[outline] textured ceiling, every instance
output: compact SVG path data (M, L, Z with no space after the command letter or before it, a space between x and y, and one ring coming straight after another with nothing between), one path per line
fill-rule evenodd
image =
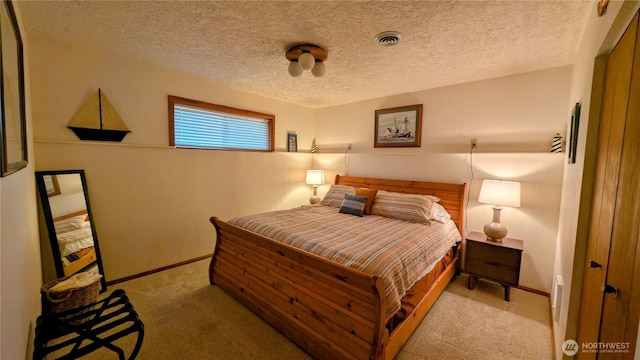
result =
M583 29L586 11L597 5L592 1L267 1L61 1L26 1L19 4L28 36L103 47L124 56L149 62L161 67L187 72L235 88L296 104L317 108L471 81L572 64ZM298 78L288 76L285 52L291 46L300 43L313 43L327 49L326 75L315 79L308 71ZM402 39L396 47L381 47L373 40L376 34L391 30L402 32Z

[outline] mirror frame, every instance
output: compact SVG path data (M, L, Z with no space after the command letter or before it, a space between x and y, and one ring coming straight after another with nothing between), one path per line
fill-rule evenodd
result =
M101 281L101 292L105 292L107 288L106 279L104 271L98 238L92 213L88 194L88 190L84 170L57 170L53 171L36 171L35 174L40 203L42 207L52 253L54 258L53 260L56 272L56 276L61 277L65 277L62 261L52 214L45 182L44 177L48 175L67 175L78 174L80 177L86 205L87 214L89 218L96 255L96 263L99 272L102 276Z

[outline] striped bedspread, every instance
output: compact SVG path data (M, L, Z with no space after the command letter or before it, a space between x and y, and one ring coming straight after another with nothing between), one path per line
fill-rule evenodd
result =
M450 220L444 224L433 221L431 225L407 222L374 215L361 217L338 213L339 208L324 206L305 206L297 208L247 216L232 219L229 223L264 236L287 244L366 273L381 276L385 281L386 307L386 319L390 317L400 309L401 299L416 281L425 276L456 242L461 240L460 234L454 223Z

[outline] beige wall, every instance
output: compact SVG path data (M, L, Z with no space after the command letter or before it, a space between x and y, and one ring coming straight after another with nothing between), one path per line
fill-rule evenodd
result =
M41 273L34 171L34 148L32 140L32 119L30 113L30 104L29 71L25 68L26 92L27 139L30 163L27 167L7 177L0 178L0 334L0 359L25 359L30 336L33 336L33 328L36 318L40 311L39 293L42 279ZM25 52L25 65L29 59L28 42L23 30L21 30ZM14 3L20 27L24 29L20 17L20 3Z
M500 78L485 80L322 109L317 110L316 136L321 153L314 155L314 166L329 170L326 178L331 179L336 173L363 176L450 182L470 183L467 231L480 231L492 218L491 206L477 203L481 180L486 179L509 179L522 182L522 206L518 208L507 208L502 211L501 221L509 228L509 236L525 240L520 285L550 293L560 201L560 192L566 153L558 154L549 153L552 137L558 132L565 135L565 123L570 114L568 98L572 67L568 66ZM373 149L374 110L410 104L423 104L422 146L418 148L392 149ZM473 167L471 161L469 141L473 137L478 139L478 149L473 155ZM352 142L353 148L344 161L344 145ZM319 191L326 191L327 185Z
M167 96L172 95L276 115L276 150L285 150L287 130L297 131L300 150L310 149L313 129L313 110L277 101L230 88L186 74L157 67L150 64L128 59L87 46L79 47L34 38L31 42L32 57L30 64L33 73L34 137L35 142L52 141L81 142L66 126L80 106L100 88L132 132L125 137L122 144L139 146L166 147L169 141L167 115L168 111Z
M318 110L315 135L320 151L344 151L344 144L353 143L353 152L398 153L397 149L373 149L374 110L423 103L422 144L420 148L405 148L399 153L468 153L471 138L478 138L478 152L549 152L552 138L556 133L565 134L565 122L568 115L567 105L571 74L571 66L550 69L444 87L326 108Z
M34 129L37 170L84 169L107 280L117 279L212 253L216 233L208 220L213 215L226 219L238 215L297 206L306 202L311 191L304 183L305 171L311 163L310 149L313 130L314 114L312 110L224 87L198 78L112 55L87 47L80 48L33 39L31 43L31 59ZM168 146L167 98L168 94L276 115L276 153L226 152L172 148ZM66 126L75 112L88 96L94 95L99 86L132 132L120 143L80 142ZM297 131L301 153L285 153L287 130Z

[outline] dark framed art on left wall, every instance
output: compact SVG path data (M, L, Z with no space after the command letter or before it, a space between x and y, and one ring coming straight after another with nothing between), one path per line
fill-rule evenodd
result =
M581 103L576 103L572 111L571 118L571 124L569 136L568 151L568 163L573 165L576 161L576 159L578 140L578 135L579 127Z
M0 40L1 50L0 67L3 76L2 80L0 102L0 150L1 176L7 176L26 167L28 163L26 127L24 75L23 45L13 3L6 0L2 0L0 7Z

